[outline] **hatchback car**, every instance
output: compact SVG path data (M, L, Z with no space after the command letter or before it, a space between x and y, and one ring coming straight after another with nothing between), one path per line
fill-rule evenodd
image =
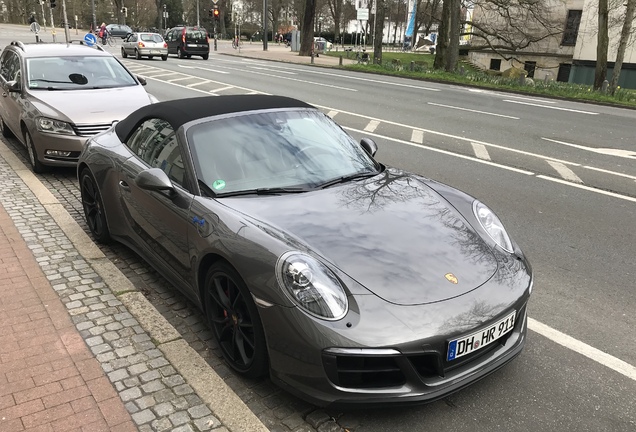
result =
M117 240L134 249L202 309L225 360L236 371L251 378L269 374L276 383L314 403L377 404L432 401L454 392L497 370L518 355L525 344L527 329L526 307L533 285L531 266L493 211L472 196L422 176L382 165L374 157L378 146L368 137L357 142L325 113L301 101L277 96L241 95L194 98L162 102L141 108L86 144L77 168L86 222L97 241Z
M168 50L169 54L175 54L180 58L189 58L193 55L200 56L206 61L209 57L209 42L207 30L202 27L175 27L167 31L165 39L168 45Z
M34 172L41 172L48 166L74 166L87 138L108 129L114 122L122 119L135 110L157 100L143 89L146 80L132 74L113 56L98 46L91 47L74 43L31 44L15 41L4 48L0 58L0 84L4 97L0 98L0 130L5 137L13 135L25 146Z
M133 33L133 30L129 26L120 24L110 24L106 26L109 35L116 38L122 38L122 39L126 38L128 34Z
M127 58L129 54L137 59L144 57L152 59L156 56L161 58L165 62L168 57L168 46L161 35L157 33L151 33L143 32L129 34L123 42L121 48L121 54L123 58Z

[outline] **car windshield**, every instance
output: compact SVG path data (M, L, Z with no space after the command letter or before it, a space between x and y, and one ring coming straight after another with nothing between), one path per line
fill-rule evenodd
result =
M193 153L199 181L218 196L236 194L241 191L257 193L268 192L296 192L326 186L350 179L377 174L380 167L369 154L334 122L320 111L309 109L298 109L246 114L193 125L187 132L188 144Z
M28 88L32 90L76 90L132 86L137 84L134 78L114 57L106 56L69 56L67 57L33 58L27 60Z
M148 42L154 42L159 43L163 42L163 38L158 34L141 34L140 37L141 41Z

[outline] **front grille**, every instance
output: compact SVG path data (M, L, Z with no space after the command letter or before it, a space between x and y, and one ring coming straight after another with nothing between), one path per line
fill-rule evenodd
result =
M330 380L336 385L349 388L382 388L399 386L404 384L406 380L404 374L398 366L395 357L387 356L358 356L338 355L323 353L323 360L326 372Z
M112 123L103 123L99 124L91 124L73 125L73 129L78 136L92 136L104 131L108 130L112 125Z

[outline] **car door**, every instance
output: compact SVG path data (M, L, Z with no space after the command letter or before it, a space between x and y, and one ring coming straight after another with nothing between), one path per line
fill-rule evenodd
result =
M137 34L130 34L124 41L122 45L127 54L131 55L134 54L134 45L136 44L137 38Z
M187 175L182 151L174 131L167 121L156 117L143 122L126 143L134 155L121 166L119 174L119 185L125 217L130 230L145 254L151 256L153 260L172 270L173 275L183 280L186 284L190 285L190 262L188 253L188 232L190 225L189 210L194 197L191 191L190 181ZM151 168L159 168L167 174L174 186L174 191L151 191L140 188L134 181L138 174Z
M0 105L0 114L5 124L16 136L20 137L20 115L22 103L22 92L9 92L9 86L16 81L24 85L22 78L23 76L22 67L19 56L11 50L5 50L0 58L0 73L2 102Z

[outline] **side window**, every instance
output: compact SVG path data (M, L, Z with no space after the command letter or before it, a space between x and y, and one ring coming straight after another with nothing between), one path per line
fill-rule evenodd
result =
M185 177L185 171L175 132L167 121L156 118L147 120L133 133L127 143L128 147L149 166L162 169L173 182L183 186Z
M0 74L5 81L19 80L20 76L20 64L19 59L17 55L11 51L5 51L2 56L0 60Z

